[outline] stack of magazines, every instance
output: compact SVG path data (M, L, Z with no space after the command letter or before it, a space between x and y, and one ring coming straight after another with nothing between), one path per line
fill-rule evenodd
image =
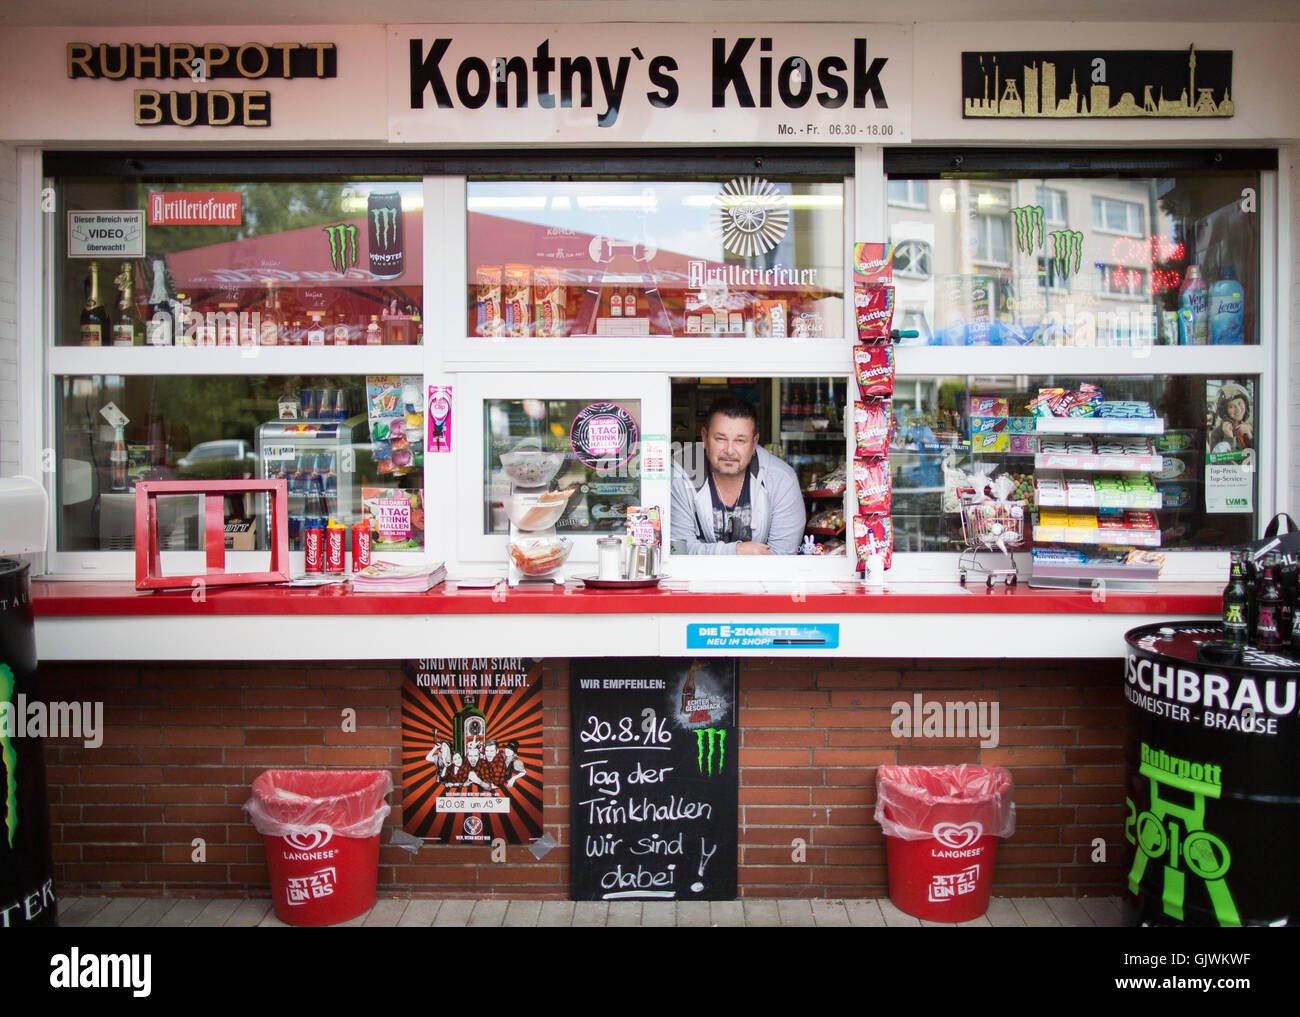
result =
M446 580L445 562L398 564L390 561L376 560L370 565L354 574L352 578L352 585L354 592L390 593L395 592L423 592Z

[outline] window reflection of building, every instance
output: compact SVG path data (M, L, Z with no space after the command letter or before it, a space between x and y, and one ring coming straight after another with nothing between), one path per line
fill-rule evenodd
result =
M1012 238L1011 222L1008 213L1011 206L1010 192L1006 190L982 188L974 196L975 212L971 254L974 261L981 264L1007 265L1011 264Z
M1092 228L1102 232L1123 234L1129 236L1142 236L1145 232L1143 206L1136 203L1103 196L1093 195L1092 200Z

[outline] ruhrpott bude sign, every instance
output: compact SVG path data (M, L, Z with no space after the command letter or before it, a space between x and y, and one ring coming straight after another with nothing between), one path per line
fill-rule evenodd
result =
M394 26L389 33L389 140L398 143L604 142L849 144L910 141L912 97L910 27L889 25L764 24L715 26L691 24L626 24L549 26Z
M1231 97L1232 51L1198 51L1194 47L1184 50L1158 51L991 51L962 53L962 118L1135 118L1232 117L1236 109Z

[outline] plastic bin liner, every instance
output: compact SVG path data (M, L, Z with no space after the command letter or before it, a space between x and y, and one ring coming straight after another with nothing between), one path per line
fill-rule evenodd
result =
M341 836L362 839L378 836L392 807L382 800L393 790L392 778L387 771L365 770L269 770L256 777L253 786L253 796L244 806L257 831L266 837L307 837L324 827Z
M933 839L937 827L978 823L982 830L969 840L982 836L1009 837L1015 832L1015 811L1012 799L1013 785L1010 773L1004 768L966 764L932 767L892 765L880 766L877 771L877 796L874 817L887 836L907 840Z

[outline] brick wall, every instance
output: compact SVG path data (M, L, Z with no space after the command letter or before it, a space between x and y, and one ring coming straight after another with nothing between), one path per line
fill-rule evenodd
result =
M867 897L887 894L884 841L873 819L875 767L883 763L980 762L1008 766L1017 783L1018 832L1000 848L995 894L1113 894L1121 888L1123 703L1118 662L983 662L744 660L741 664L740 884L742 896ZM101 700L104 704L104 743L94 750L72 741L48 741L46 749L56 879L62 893L267 894L263 845L240 809L254 778L267 767L388 767L400 783L401 670L393 666L104 665L42 665L38 698L46 701ZM545 828L561 845L537 861L524 846L511 845L502 864L485 847L430 844L414 855L385 843L381 850L380 893L400 895L566 897L568 876L568 665L560 660L545 662ZM979 748L977 739L895 738L890 705L918 693L929 699L999 702L1001 728L998 748ZM1107 841L1107 862L1090 861L1096 836ZM356 710L356 733L342 731L343 709ZM206 862L192 862L195 837L206 842Z

